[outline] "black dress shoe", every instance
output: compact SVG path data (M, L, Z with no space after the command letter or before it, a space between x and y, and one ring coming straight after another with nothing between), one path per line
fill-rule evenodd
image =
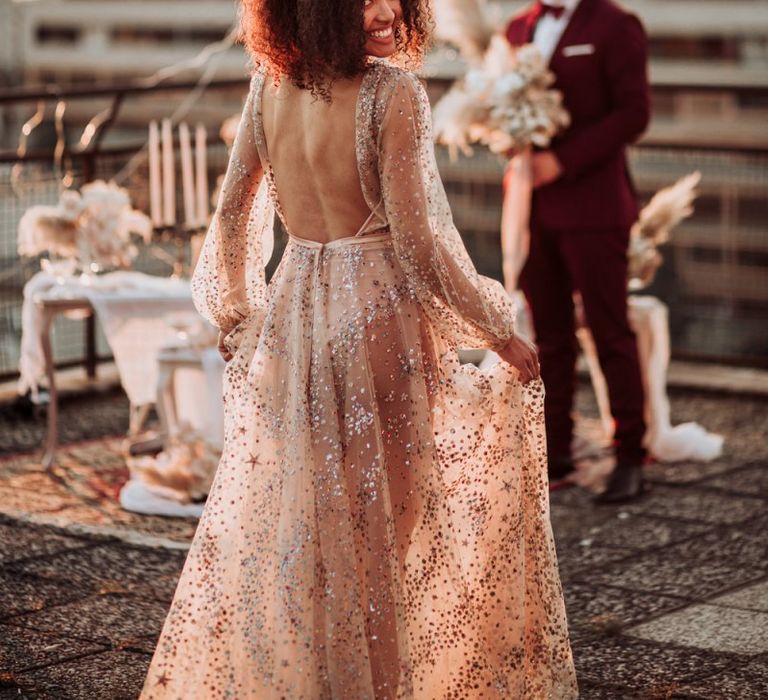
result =
M642 464L618 464L610 476L605 490L594 499L596 504L618 504L630 502L636 500L644 493L645 489L642 473Z
M550 458L548 461L548 467L549 489L551 491L567 487L574 484L567 478L576 470L572 461L568 456L561 458Z

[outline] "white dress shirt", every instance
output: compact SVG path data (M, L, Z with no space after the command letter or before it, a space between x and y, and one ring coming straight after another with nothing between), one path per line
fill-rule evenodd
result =
M546 0L546 4L554 6L561 6L566 9L559 18L549 13L545 14L537 23L534 35L533 42L539 49L546 61L550 61L559 42L580 0Z

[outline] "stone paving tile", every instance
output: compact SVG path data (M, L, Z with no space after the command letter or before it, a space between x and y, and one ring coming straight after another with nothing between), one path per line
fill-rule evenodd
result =
M642 691L636 692L620 686L602 684L598 685L582 681L579 681L579 700L648 700L648 696L643 697L644 693Z
M686 600L669 596L653 595L604 586L599 586L580 583L570 583L564 586L564 591L569 624L572 629L584 629L594 632L615 630L633 624L640 623L658 615L681 607L687 604Z
M726 475L707 479L701 485L736 494L759 496L768 499L768 463L757 463Z
M53 666L19 674L18 679L20 686L33 689L31 697L61 700L135 700L141 690L150 659L147 655L124 651L111 651L74 660Z
M77 638L115 644L119 644L131 638L158 634L169 608L165 603L118 595L103 595L9 619L8 624L51 633L67 634Z
M24 629L10 625L0 624L0 673L16 673L33 667L49 665L87 654L109 650L105 645L79 639L74 639L70 636L57 636L34 629Z
M67 580L47 580L32 576L23 575L16 572L0 571L0 619L13 615L29 611L33 611L54 605L73 601L88 595L89 589L81 587L74 587Z
M6 684L0 685L0 700L56 700L55 696L43 696L36 693L33 693L16 685L14 681L9 681L7 687Z
M668 521L668 520L627 514L622 512L622 517L616 517L605 523L591 527L583 533L583 538L579 540L567 539L562 536L556 540L559 566L562 580L568 582L576 578L589 578L589 569L625 559L639 552L665 546L686 540L712 530L712 526L700 524Z
M104 436L124 435L129 422L129 401L120 387L103 391L87 391L76 394L65 394L60 397L59 414L59 435L61 444L76 442ZM11 404L0 405L0 422L3 426L3 440L0 446L0 454L9 454L26 451L38 450L43 443L47 424L42 415L38 418L22 416Z
M128 546L120 543L104 543L89 549L61 553L50 558L31 560L14 566L16 570L46 578L58 578L65 576L75 584L97 586L119 584L129 591L151 595L168 601L173 594L186 555L184 551L145 548Z
M657 619L628 629L624 633L631 636L659 642L746 655L754 655L768 652L768 613L755 612L704 604L688 607L663 616Z
M745 610L751 610L764 612L768 613L768 580L725 594L707 601L709 604L714 605L737 608ZM765 633L768 635L768 628Z
M612 509L596 508L592 501L592 495L583 489L574 487L557 491L551 494L550 501L550 513L555 539L570 539L592 527L597 527L616 520L617 514Z
M583 642L574 648L574 656L578 677L589 684L622 686L636 693L648 694L655 690L698 681L702 675L722 672L740 658L729 654L716 654L695 649L678 647L623 637L601 637Z
M762 513L757 516L737 525L734 529L754 536L758 536L762 538L766 544L765 556L768 557L768 503Z
M21 528L16 524L0 521L0 564L4 564L20 559L54 554L60 551L90 546L87 540L63 535L37 528Z
M621 507L626 513L659 516L702 523L721 524L734 524L742 522L763 512L766 507L765 501L757 498L738 496L703 489L655 486L651 494L637 503Z
M594 546L603 546L629 549L641 551L665 546L700 535L711 530L712 526L703 524L684 522L674 522L664 519L622 512L621 516L604 524L587 530L583 541L587 540Z
M570 581L586 570L590 570L594 567L621 560L633 554L633 550L607 547L601 547L587 546L577 541L564 542L561 540L556 542L560 576L563 581Z
M136 637L128 637L119 641L115 648L123 650L142 652L149 655L153 655L159 639L162 622L161 620L161 625L158 625L156 632L150 635L144 635Z
M688 598L693 601L698 600L765 578L768 573L768 560L765 556L765 534L754 534L733 529L723 531L713 531L691 540L639 555L633 560L611 564L584 575L584 583L612 585L629 590Z
M645 478L654 483L684 485L696 483L713 476L725 474L734 471L736 468L731 460L721 459L706 463L691 462L687 463L655 463L644 468Z
M21 695L22 690L17 687L4 687L0 684L0 700L25 700L34 696L29 695Z
M687 684L682 687L682 697L703 697L709 700L765 700L768 686L768 657L763 656L743 664L737 665L703 679L695 683Z

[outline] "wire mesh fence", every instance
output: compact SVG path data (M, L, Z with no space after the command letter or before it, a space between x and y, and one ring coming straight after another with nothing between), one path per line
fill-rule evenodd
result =
M7 379L17 375L22 327L21 312L24 286L40 268L39 260L20 258L17 252L17 231L20 218L29 207L41 204L55 205L61 192L61 172L57 172L51 162L27 162L15 173L13 163L0 163L0 378ZM67 171L74 188L85 184L84 170L94 179L109 180L122 171L130 173L121 184L128 190L133 206L140 209L148 209L147 165L139 159L140 165L134 169L125 169L129 161L135 154L134 150L98 153L85 169L83 160L74 159ZM53 349L57 365L77 364L84 359L86 352L86 329L82 319L76 314L56 316L53 327ZM132 268L148 274L167 276L171 274L178 252L175 242L165 236L147 245L139 245L139 253ZM222 143L209 147L209 173L213 179L226 167L226 150ZM97 324L96 353L99 358L109 357L110 350ZM181 253L188 263L190 250L187 243Z

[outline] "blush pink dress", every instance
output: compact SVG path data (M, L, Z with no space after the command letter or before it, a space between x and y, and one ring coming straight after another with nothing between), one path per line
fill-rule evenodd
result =
M219 327L231 331L227 341L235 352L225 374L226 437L222 459L151 665L142 699L376 700L569 699L578 696L549 516L541 382L521 385L515 370L502 361L486 372L457 361L458 347L500 348L514 333L513 306L500 284L477 274L454 225L434 159L429 102L416 77L384 62L376 62L365 72L356 107L356 167L371 215L357 234L325 244L292 235L274 276L267 285L263 269L271 244L273 213L283 216L260 118L264 70L254 76L219 203L191 284L198 311Z

